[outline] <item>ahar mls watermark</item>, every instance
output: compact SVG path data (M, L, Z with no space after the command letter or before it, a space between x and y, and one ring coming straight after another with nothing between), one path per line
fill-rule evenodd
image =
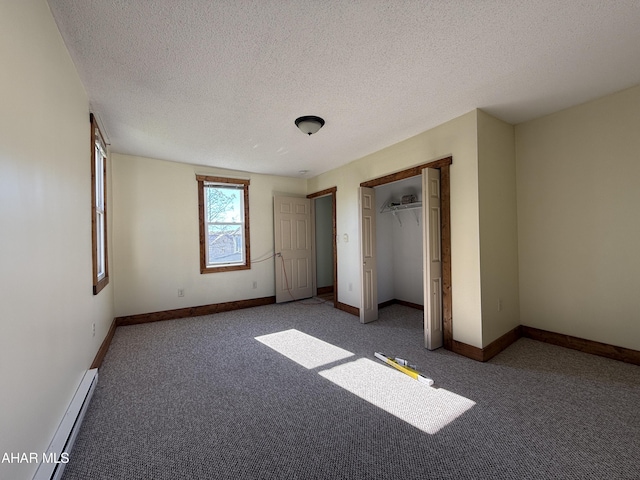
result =
M65 464L69 462L69 453L64 452L59 455L55 452L48 453L26 452L19 453L5 452L2 457L0 463L4 464L6 463L10 464L33 463Z

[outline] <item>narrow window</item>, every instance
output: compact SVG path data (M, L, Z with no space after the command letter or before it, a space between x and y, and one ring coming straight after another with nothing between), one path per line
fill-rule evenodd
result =
M106 160L107 156L105 143L94 116L90 114L91 130L91 143L92 147L91 162L92 186L92 243L93 265L93 292L95 296L109 283L108 268L107 237L106 178Z
M249 180L197 175L196 179L198 183L198 187L200 230L200 273L210 273L246 269L250 269L249 212Z

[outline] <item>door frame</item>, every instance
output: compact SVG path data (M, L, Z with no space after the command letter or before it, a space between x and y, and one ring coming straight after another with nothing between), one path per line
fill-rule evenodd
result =
M442 287L443 305L443 345L445 349L452 350L453 346L452 288L451 275L451 235L450 212L450 167L453 158L449 156L444 158L419 165L381 177L360 183L360 187L374 187L421 175L423 169L430 168L439 169L441 178L441 237L442 259L442 275L443 283Z
M333 240L332 244L333 258L333 304L334 308L338 308L338 295L337 256L337 216L336 197L337 187L335 186L305 196L313 201L311 209L312 213L312 226L315 233L315 204L314 199L331 195L332 199L332 230ZM317 294L316 276L315 245L315 235L313 238L313 248L314 252L313 259L313 274L314 288Z

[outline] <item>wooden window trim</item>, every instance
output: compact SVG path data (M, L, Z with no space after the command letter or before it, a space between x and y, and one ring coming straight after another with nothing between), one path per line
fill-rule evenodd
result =
M93 114L90 114L91 136L91 203L92 219L91 223L92 227L92 265L93 287L93 294L96 295L109 284L108 251L108 223L107 190L107 159L105 155L102 162L103 170L102 175L103 183L102 187L103 191L103 210L104 222L103 237L102 241L104 250L104 276L99 279L99 251L98 253L99 245L97 220L98 212L97 208L96 175L96 142L98 137L106 150L106 144L96 120Z
M251 269L250 255L249 200L249 189L250 181L245 179L237 179L233 178L201 175L196 175L198 186L199 233L200 255L200 274L216 273ZM207 266L206 257L207 238L205 228L205 201L204 194L205 182L221 183L225 183L243 186L244 222L244 244L245 252L243 264L232 265L228 265L216 267Z

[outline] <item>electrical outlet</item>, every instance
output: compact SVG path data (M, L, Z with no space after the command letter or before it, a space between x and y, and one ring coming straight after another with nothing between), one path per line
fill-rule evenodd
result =
M252 287L253 289L257 289L257 281L253 281Z
M353 287L352 283L350 282L348 285L348 290L351 291L352 291Z
M501 298L499 298L498 301L498 311L502 311L503 307L503 302Z
M178 297L184 297L184 289L178 289Z
M95 337L96 329L95 321L92 325L92 336Z

